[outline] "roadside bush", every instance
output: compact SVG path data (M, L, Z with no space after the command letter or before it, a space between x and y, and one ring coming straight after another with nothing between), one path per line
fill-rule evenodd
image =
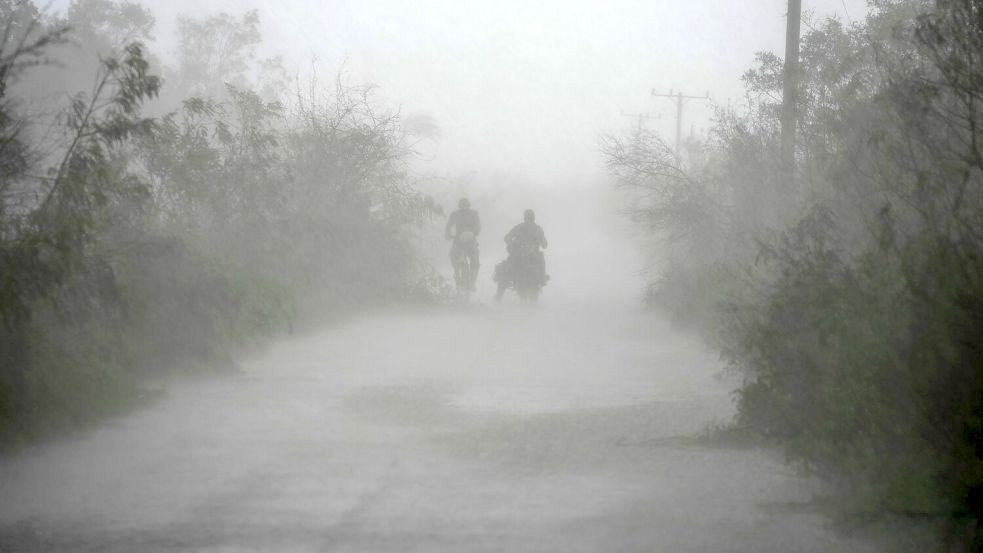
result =
M179 371L233 366L238 353L277 333L291 331L298 320L313 321L408 297L421 272L412 229L440 209L416 190L406 162L421 131L403 123L398 113L377 107L369 89L337 83L325 90L312 81L309 98L300 94L292 104L256 92L250 79L252 64L276 74L277 60L255 61L259 17L253 11L240 20L224 14L202 21L182 20L182 65L171 74L181 87L209 92L212 96L184 98L176 109L155 105L164 115L154 118L144 115L145 104L157 98L162 85L151 69L151 58L134 38L148 37L154 22L147 10L124 1L73 1L64 20L46 21L31 3L0 0L0 14L9 22L0 49L0 409L0 447L77 426L131 405L144 381ZM36 70L54 83L63 67L45 64L49 54L68 58L72 76L99 58L95 91L75 95L70 105L28 110L15 91ZM103 51L56 50L76 33ZM192 51L231 61L227 67L209 68L186 56Z
M874 2L866 22L847 27L834 20L815 25L802 39L799 128L794 182L787 180L777 164L782 61L772 54L759 54L757 66L745 75L749 101L746 112L722 111L702 152L685 160L658 157L659 147L606 149L615 180L630 189L672 191L643 197L635 217L666 241L670 252L648 298L673 317L694 321L744 381L737 393L737 424L781 444L790 461L825 480L836 516L866 521L896 518L929 523L939 529L941 549L983 551L983 417L983 263L983 95L983 6L976 0ZM678 198L699 189L710 190L702 223ZM654 167L638 171L654 158Z

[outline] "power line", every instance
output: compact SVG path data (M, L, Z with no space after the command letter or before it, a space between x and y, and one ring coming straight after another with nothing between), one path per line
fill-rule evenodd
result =
M849 11L846 5L845 0L841 0L841 4L843 8L846 18L849 24L852 24L852 20L850 16Z

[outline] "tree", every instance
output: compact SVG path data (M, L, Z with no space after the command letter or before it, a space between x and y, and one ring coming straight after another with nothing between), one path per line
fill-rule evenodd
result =
M245 87L250 64L255 61L257 48L261 41L258 11L252 10L237 18L224 12L204 19L195 19L183 16L178 19L178 64L174 77L174 92L180 97L195 96L204 98L224 96L227 84L240 88Z
M0 377L1 399L0 418L15 420L21 429L31 424L30 409L31 393L27 386L26 374L31 364L30 344L35 303L45 298L72 273L85 265L85 253L99 209L116 196L133 194L134 180L124 176L125 167L114 162L113 151L132 134L151 131L151 122L140 116L139 108L143 101L156 95L161 82L149 72L141 46L134 44L125 49L124 58L106 58L90 95L77 96L66 114L65 124L69 139L59 161L34 189L37 200L0 213L0 320L0 351L5 362ZM1 187L7 190L19 185L23 191L32 179L24 172L8 175ZM17 156L18 142L7 141L2 144L1 158ZM33 51L21 48L19 56L5 57L5 65L13 67ZM10 71L0 65L0 74L10 75ZM59 35L48 34L48 43ZM11 398L16 398L16 404L5 403Z
M696 321L744 381L738 395L738 425L782 446L789 459L824 479L837 513L871 521L888 516L932 522L954 548L983 550L983 385L983 207L983 4L978 0L878 0L866 22L848 27L833 19L817 25L802 38L796 189L775 186L781 174L777 145L782 63L774 54L759 54L756 66L744 75L749 101L745 111L721 111L700 165L677 168L652 145L636 151L620 140L606 150L616 181L643 190L642 222L684 236L702 256L689 256L685 272L672 264L653 288L689 302L684 312L702 311L706 316ZM694 219L689 199L705 188L717 207ZM709 240L692 241L693 229L714 228L727 246L715 249Z

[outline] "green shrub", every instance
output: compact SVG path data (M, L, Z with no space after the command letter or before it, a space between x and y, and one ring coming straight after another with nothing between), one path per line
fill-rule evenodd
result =
M605 150L619 185L638 190L643 204L633 214L647 228L659 231L673 252L647 298L655 306L696 323L744 380L737 394L739 426L783 447L790 461L824 478L836 513L866 520L896 517L941 526L949 537L943 546L983 552L983 314L983 98L983 21L977 0L874 2L867 21L846 27L834 19L814 26L803 38L798 96L800 103L794 180L778 169L778 133L783 63L777 56L765 53L745 76L749 99L746 111L721 110L710 140L682 162L643 142Z
M420 263L410 230L440 208L416 190L407 161L419 132L436 132L432 125L404 124L398 115L374 105L369 89L334 83L324 92L314 83L290 105L266 96L247 77L260 37L256 12L239 19L224 14L181 24L180 65L172 81L178 90L203 89L214 97L179 99L180 108L154 120L143 115L142 105L162 89L139 43L116 45L106 29L128 29L119 36L150 37L154 20L148 10L115 1L71 4L64 20L46 21L30 1L0 7L9 20L0 46L0 292L0 446L81 424L130 404L146 378L181 370L231 366L244 348L291 329L298 316L331 316L407 297ZM99 60L94 91L73 96L70 105L22 113L18 100L8 96L16 80L45 63L48 47L71 36L100 51L70 52L53 71L85 71L91 58ZM21 129L33 126L65 131L66 143L39 144Z

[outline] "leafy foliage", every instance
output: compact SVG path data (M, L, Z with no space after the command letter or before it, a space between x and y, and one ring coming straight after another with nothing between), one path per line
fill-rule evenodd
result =
M204 20L181 19L180 67L170 71L179 92L196 91L157 119L144 116L146 104L164 90L139 39L151 36L154 21L146 10L124 0L76 0L63 20L45 21L29 2L0 2L0 11L12 13L0 54L0 94L33 70L58 71L44 62L51 48L79 38L98 47L100 60L91 89L46 114L28 110L5 94L0 96L0 357L0 446L80 423L131 403L144 377L179 367L230 365L236 351L269 335L291 329L299 317L322 317L384 301L435 293L413 284L427 280L418 267L411 229L439 207L416 191L406 163L416 136L438 132L425 118L403 126L399 114L377 108L369 90L337 83L325 93L312 81L309 94L288 105L257 93L250 76L256 62L253 50L260 40L255 11L239 19L225 14ZM59 129L54 139L26 131L43 116L45 127ZM278 64L262 62L264 72Z
M749 102L745 111L720 111L711 140L684 164L663 154L663 146L612 139L617 146L606 150L616 180L624 186L645 191L634 211L639 220L691 255L668 256L650 298L696 322L746 382L738 392L739 424L783 444L790 460L826 479L840 513L868 520L891 516L937 522L946 534L942 544L976 551L983 549L983 447L980 418L983 407L983 359L980 346L983 297L983 167L980 101L983 88L983 8L976 0L914 1L876 1L867 22L846 27L834 19L817 26L802 38L799 129L796 182L787 182L777 164L783 61L771 54L759 54L756 66L745 74Z

